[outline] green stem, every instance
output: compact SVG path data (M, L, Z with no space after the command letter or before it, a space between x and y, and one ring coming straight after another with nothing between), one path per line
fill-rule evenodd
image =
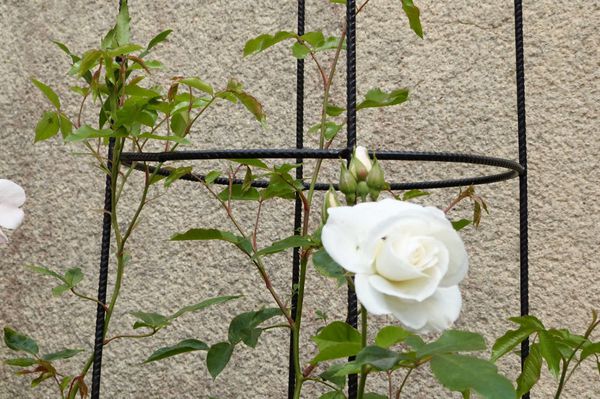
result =
M308 256L306 253L301 258L298 285L296 310L293 329L294 366L296 377L294 398L300 398L300 395L304 378L300 362L300 335L302 319L302 314L304 294L306 275L307 270Z
M365 307L361 305L361 348L365 348L367 346L368 324L368 313ZM361 369L359 385L358 390L358 394L357 399L361 399L364 397L364 393L366 385L367 375L367 365L361 367Z
M569 358L563 361L563 368L560 379L558 387L554 397L555 399L559 399L561 394L565 387L567 382L574 371L578 366L580 362L576 364L571 372L567 378L567 373L570 363L575 356L577 352L583 345L587 341L583 341L574 349ZM600 323L595 320L593 320L592 324L589 326L584 335L584 338L587 340L593 331Z
M400 399L401 395L401 393L408 379L412 372L415 368L410 368L404 378L399 388L396 393L396 399Z

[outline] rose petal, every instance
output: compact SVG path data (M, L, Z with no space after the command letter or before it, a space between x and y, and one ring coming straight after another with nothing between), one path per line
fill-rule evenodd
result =
M449 287L457 284L463 280L468 271L468 255L462 240L456 231L447 229L434 232L432 235L443 242L448 252L449 259L448 264L448 269L444 277L440 283L440 286L445 287Z
M0 205L3 205L15 207L19 207L23 205L26 199L25 193L22 187L15 183L9 180L4 179L0 179Z
M430 297L422 302L408 301L391 297L387 297L387 303L395 317L399 319L406 327L414 331L424 333L441 331L451 327L459 316L462 303L461 295L458 286L453 286L446 288L440 288Z
M356 273L371 273L375 247L372 245L367 248L365 244L370 239L370 231L379 224L386 220L391 215L408 209L421 208L420 206L390 199L377 202L363 203L350 207L346 206L342 207L329 208L328 212L329 216L326 224L323 228L321 237L324 246L329 255L339 264L348 271Z
M24 217L24 213L21 209L11 206L0 204L0 226L10 229L14 229L18 227L22 222Z
M386 295L409 300L422 301L434 294L442 277L441 273L436 268L432 268L427 271L429 275L426 277L397 282L390 281L378 275L373 275L369 276L369 281L372 287L378 291Z
M387 305L385 296L372 287L369 282L369 276L365 274L359 274L355 276L355 288L358 300L365 307L369 313L377 315L388 314L391 312Z
M366 167L367 171L371 171L372 165L371 160L369 156L368 151L364 146L358 146L357 148L356 146L355 157Z

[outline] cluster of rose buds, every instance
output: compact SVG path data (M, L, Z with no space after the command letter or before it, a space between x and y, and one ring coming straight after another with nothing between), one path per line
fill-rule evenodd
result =
M366 201L368 196L375 202L378 198L380 193L386 186L383 170L376 158L370 159L367 148L360 146L355 149L348 168L343 162L341 168L339 190L345 195L348 206L356 203L357 198L360 198L363 202Z

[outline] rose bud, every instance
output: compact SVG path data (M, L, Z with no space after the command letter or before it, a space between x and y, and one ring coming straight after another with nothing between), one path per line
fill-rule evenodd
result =
M328 215L328 209L334 207L338 207L342 204L338 201L336 193L331 185L329 189L326 193L323 203L322 212L322 219L323 223L326 223Z
M372 200L376 201L378 197L381 190L385 187L385 183L384 172L379 163L375 157L371 170L369 172L367 179L367 184L370 190L370 195Z
M370 190L366 182L362 181L358 183L357 188L357 195L361 198L363 202L367 200L367 195L369 194Z
M366 148L362 146L358 146L355 150L352 158L350 162L350 171L357 181L363 181L367 179L368 174L372 167L371 161L369 157L368 152Z
M356 181L355 179L346 166L344 162L341 163L341 168L339 186L340 191L347 196L352 194L353 196L356 192Z

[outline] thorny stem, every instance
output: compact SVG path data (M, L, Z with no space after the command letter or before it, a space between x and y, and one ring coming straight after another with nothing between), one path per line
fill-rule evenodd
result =
M253 247L253 253L250 258L257 268L268 290L287 320L290 327L294 325L294 321L291 316L289 311L275 290L262 260L261 256L258 255L256 250ZM205 181L198 179L206 188L209 192L221 205L225 210L229 219L234 225L244 240L248 240L248 237L235 217L227 203L219 197Z

